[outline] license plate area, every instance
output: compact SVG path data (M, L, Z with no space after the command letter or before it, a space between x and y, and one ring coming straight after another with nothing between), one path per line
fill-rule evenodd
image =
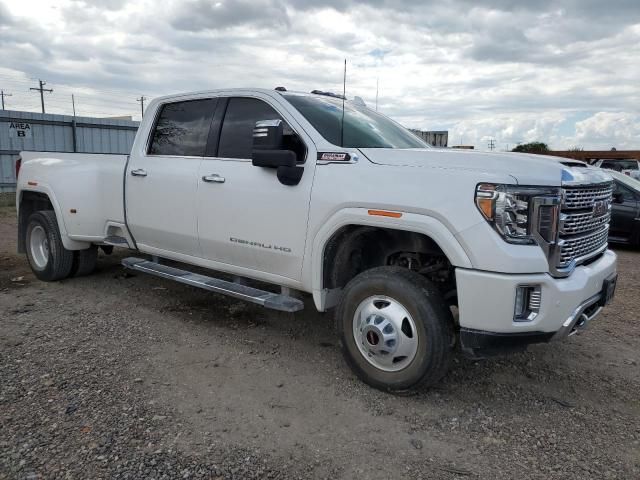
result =
M610 277L604 280L602 290L600 304L602 306L608 305L613 300L617 283L617 274L615 274Z

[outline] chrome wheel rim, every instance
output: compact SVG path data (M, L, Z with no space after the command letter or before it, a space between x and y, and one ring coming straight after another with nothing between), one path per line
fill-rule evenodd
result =
M49 254L49 246L47 234L42 226L38 225L31 229L29 246L32 260L36 269L40 270L44 270L48 264Z
M353 337L358 348L363 357L373 366L383 371L394 372L404 369L412 362L418 352L418 341L416 325L412 317L404 306L395 299L385 296L372 296L362 301L356 310L353 319Z

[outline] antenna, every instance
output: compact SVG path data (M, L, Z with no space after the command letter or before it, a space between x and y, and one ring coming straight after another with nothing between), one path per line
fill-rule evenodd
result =
M346 75L347 61L345 57L344 64L343 89L342 104L342 109L341 132L341 146L344 147L344 113L346 93Z

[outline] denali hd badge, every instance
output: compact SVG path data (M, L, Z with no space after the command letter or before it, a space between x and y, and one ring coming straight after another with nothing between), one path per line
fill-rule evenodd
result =
M349 161L351 157L348 153L328 152L318 152L318 160L327 161Z
M231 242L253 247L259 247L265 249L275 250L287 253L291 253L293 251L288 247L284 247L272 244L266 244L261 242L255 241L250 241L233 237L229 237Z

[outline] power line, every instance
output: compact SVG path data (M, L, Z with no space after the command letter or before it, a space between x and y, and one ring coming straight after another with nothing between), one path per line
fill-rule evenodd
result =
M1 106L5 96L13 96L11 107L29 111L40 110L45 113L44 92L52 93L54 88L57 95L48 98L46 108L53 113L71 114L75 109L76 115L95 116L130 116L135 117L136 103L140 103L140 112L144 113L145 103L149 101L149 97L144 96L137 98L135 93L122 90L96 88L80 85L70 86L38 80L38 88L28 86L33 79L0 68L0 81L11 90L12 94L6 93L0 97ZM40 92L39 105L35 105L30 96L30 91ZM72 95L71 102L61 98L60 94L67 98ZM51 88L44 88L47 84Z
M84 90L92 94L96 93L99 94L109 94L121 96L134 96L138 93L130 90L103 88L96 88L91 86L74 84L76 85L70 85L54 82L47 83L57 88L56 91L67 90L76 92L79 90ZM22 76L21 78L0 73L0 79L13 84L21 86L27 86L31 84L31 79Z
M4 90L0 90L0 94L1 100L2 110L6 110L5 109L4 97L12 96L12 94L10 94L4 93Z
M41 100L42 113L44 114L45 112L44 99L44 95L43 94L45 91L51 93L54 91L51 89L46 89L42 88L47 84L41 80L39 80L39 88L30 88L30 90L38 91L40 92Z

